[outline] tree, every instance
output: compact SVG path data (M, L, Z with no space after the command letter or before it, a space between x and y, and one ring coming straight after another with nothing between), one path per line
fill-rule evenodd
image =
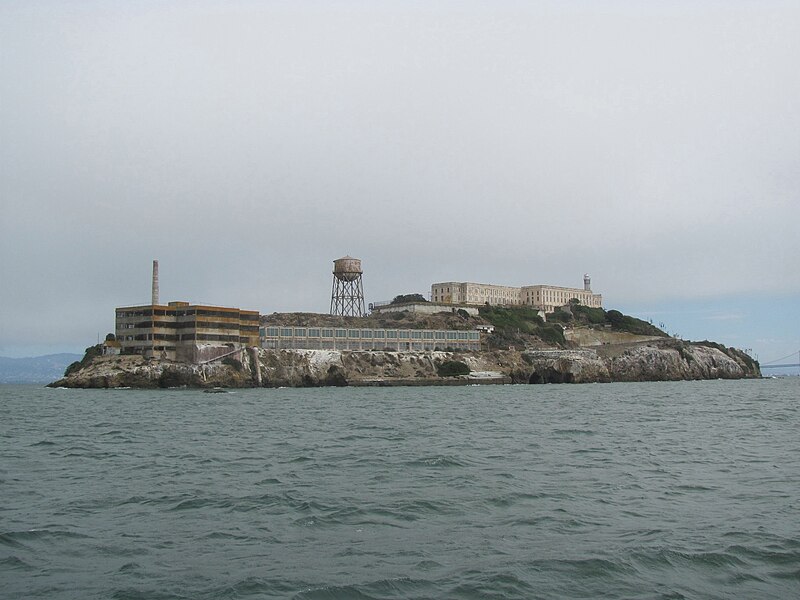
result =
M427 302L424 296L418 293L414 293L412 294L403 294L395 296L391 303L392 305L408 303Z

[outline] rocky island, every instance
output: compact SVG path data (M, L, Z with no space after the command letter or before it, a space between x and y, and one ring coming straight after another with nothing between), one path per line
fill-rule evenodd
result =
M100 346L89 348L83 360L70 366L63 378L49 385L55 387L104 388L117 387L160 388L185 386L202 388L225 387L280 387L426 385L575 383L760 378L759 364L742 351L709 341L691 342L673 338L651 324L615 311L585 307L576 302L542 318L536 311L522 307L482 306L477 316L464 313L416 314L405 312L365 317L337 317L296 313L263 316L261 326L273 324L354 327L402 327L413 329L481 330L481 350L462 350L445 347L422 351L245 348L219 359L198 364L138 355L102 355Z

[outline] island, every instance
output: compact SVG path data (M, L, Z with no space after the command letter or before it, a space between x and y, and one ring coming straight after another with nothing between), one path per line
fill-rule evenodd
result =
M347 317L309 313L276 313L259 316L259 337L248 337L249 344L217 344L224 352L212 353L197 343L194 356L177 356L120 352L114 334L109 334L105 343L88 348L82 360L69 366L64 377L52 383L51 387L94 388L171 388L180 386L203 388L510 384L578 383L760 378L759 363L743 351L708 341L691 342L673 337L651 323L615 311L583 305L576 299L547 314L529 307L485 305L469 311L458 309L427 312L414 310L416 298L394 305L391 311L376 311L365 317Z

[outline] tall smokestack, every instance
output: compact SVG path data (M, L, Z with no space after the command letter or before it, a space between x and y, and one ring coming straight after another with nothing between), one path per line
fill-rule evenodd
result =
M159 305L159 285L158 264L158 260L153 260L152 277L152 305Z

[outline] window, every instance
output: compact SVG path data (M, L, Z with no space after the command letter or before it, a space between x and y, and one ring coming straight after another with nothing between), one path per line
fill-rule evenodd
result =
M280 333L281 337L292 337L292 329L290 328L281 328Z
M330 338L334 337L334 334L333 329L322 329L322 337L326 338Z
M297 337L305 337L306 335L306 329L304 328L295 328L294 331L294 336Z
M346 338L347 336L347 330L343 329L336 329L335 332L335 337L340 338Z
M348 330L348 337L351 338L356 338L356 339L360 338L360 331L358 330Z
M308 337L320 337L320 329L316 328L310 328L312 329L308 329Z

